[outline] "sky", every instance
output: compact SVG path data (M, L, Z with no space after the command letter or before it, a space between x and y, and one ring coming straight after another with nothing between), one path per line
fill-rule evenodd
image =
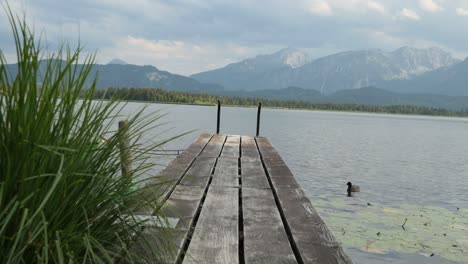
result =
M78 39L86 52L97 52L97 62L104 64L115 58L137 65L152 65L171 72L186 75L217 68L257 55L271 53L286 47L305 49L314 58L348 50L377 49L389 51L405 46L424 48L436 46L453 53L455 57L463 59L468 55L468 0L160 0L8 0L9 5L16 13L25 15L28 23L43 40L43 46L52 50L62 42L77 43ZM5 9L0 7L0 48L9 62L15 62L15 53ZM0 0L4 7L6 1Z

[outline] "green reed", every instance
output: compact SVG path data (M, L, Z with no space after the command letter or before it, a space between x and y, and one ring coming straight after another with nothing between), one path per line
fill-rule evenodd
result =
M6 11L8 15L16 48L18 65L17 74L10 74L5 57L0 49L0 263L111 263L123 258L131 262L145 262L145 254L132 254L129 243L141 229L143 222L134 218L132 212L142 207L158 208L160 203L157 197L152 200L142 194L145 188L135 190L132 178L136 178L154 165L148 161L148 152L164 143L160 142L139 147L139 151L132 157L135 166L131 172L131 177L122 177L119 153L119 141L122 137L115 127L115 121L121 118L119 114L124 105L116 100L104 101L92 101L96 82L94 76L90 76L95 58L93 54L80 59L81 47L74 50L65 45L55 54L44 55L34 33L27 25L24 18L18 18L7 6ZM129 131L130 145L134 147L144 133L161 125L161 114L144 114L142 109L129 120ZM160 243L151 244L153 257L168 254L170 233L161 228ZM161 227L165 225L164 217L157 214L155 218ZM111 135L107 141L101 139L101 135ZM77 67L79 59L83 66Z

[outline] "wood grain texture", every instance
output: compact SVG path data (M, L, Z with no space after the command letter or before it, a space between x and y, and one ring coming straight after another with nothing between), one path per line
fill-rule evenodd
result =
M225 141L226 137L225 135L213 135L213 136L206 146L204 150L201 152L200 157L219 157Z
M136 263L176 263L177 253L177 248L182 248L185 238L185 231L174 229L169 230L164 228L154 227L146 227L139 236L137 242L132 243L129 250L133 258L133 262L129 259L122 259L117 263L121 264ZM170 239L161 239L161 237L170 237Z
M246 137L204 134L200 137L159 174L158 181L165 180L172 183L172 187L167 189L148 188L150 195L159 196L166 193L167 201L161 210L172 219L178 219L176 226L170 229L174 235L172 245L177 250L175 255L162 254L164 262L175 263L184 255L183 263L239 263L239 187L242 194L242 221L245 263L298 263L299 259L306 263L319 264L352 263L303 192L290 169L269 141L263 137ZM160 261L157 250L170 242L157 240L161 231L169 231L154 227L148 227L144 232L136 245L131 249L144 254L154 254L155 262ZM241 178L242 186L239 186L239 164L241 169ZM201 213L194 228L196 213ZM205 190L209 190L203 203L202 202ZM183 245L188 246L187 252L182 252Z
M264 189L248 188L242 187L243 216L244 230L244 247L245 263L297 263L296 259L290 245L279 213L275 203L273 195L270 189Z
M192 186L184 186L178 185L174 191L161 209L161 213L167 217L177 221L176 227L170 230L170 231L175 234L173 244L174 254L170 256L166 256L167 262L171 263L175 263L178 258L182 255L184 242L188 239L188 233L193 223L196 212L200 205L202 197L204 193L204 187ZM145 230L147 234L152 230Z
M271 180L276 188L285 187L294 188L298 188L300 187L296 179L293 174L289 168L282 159L279 157L272 159L263 159L266 169ZM268 148L264 149L260 149L261 156L267 155L271 149Z
M216 161L216 158L198 157L184 176L180 184L187 186L206 186L211 175L213 170L214 165Z
M240 156L239 152L239 148L240 148L239 144L229 143L225 143L221 154L221 157L228 157L237 158Z
M351 259L345 254L341 246L335 239L300 187L292 173L277 151L267 139L259 136L256 141L274 189L286 222L284 226L288 226L295 244L304 263L321 264L352 263Z
M240 140L241 136L239 135L228 135L226 139L226 142L225 143L231 144L235 144L239 145L240 144Z
M238 232L238 188L229 188L217 186L210 187L193 235L185 257L183 263L239 263L238 254L239 241Z
M143 196L149 200L162 199L163 201L167 199L177 183L184 175L187 169L200 153L213 136L210 134L204 133L197 138L184 152L179 155L164 169L156 176L149 179L147 184L143 192ZM150 215L153 214L153 208L147 207L135 209L136 214Z
M252 137L246 136L242 136L241 139L241 157L243 158L258 159L260 158L256 143L254 138Z
M195 158L210 140L212 139L213 135L207 133L203 133L176 158L182 157L181 158L189 157L194 158Z
M210 186L218 186L239 187L239 179L238 158L231 158L219 157L214 172L212 181Z
M169 218L178 219L178 222L175 228L181 230L189 230L192 224L195 213L198 208L205 189L204 187L196 186L186 186L178 185L174 191L161 209L162 214Z
M304 262L305 263L324 264L347 263L352 263L351 259L345 254L340 244L335 239L331 232L320 217L303 191L299 188L277 188L276 190L281 206L295 242Z
M241 168L242 186L250 188L265 188L269 189L270 187L262 163L260 159L249 159L241 158Z
M265 159L281 159L281 157L270 142L266 138L262 137L256 137L255 139L259 149L262 154L262 158Z

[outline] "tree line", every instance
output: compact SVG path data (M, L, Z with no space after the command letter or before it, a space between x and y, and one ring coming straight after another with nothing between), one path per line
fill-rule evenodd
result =
M248 97L228 96L223 96L204 93L193 93L150 88L111 88L103 90L97 90L94 95L96 99L106 99L117 98L123 100L163 103L193 104L200 105L215 105L219 99L223 105L238 106L256 106L261 101L263 106L274 108L300 109L315 110L340 111L363 112L402 114L425 115L442 116L468 116L468 109L460 110L450 110L446 109L412 105L365 105L361 104L321 103L301 101L266 99Z

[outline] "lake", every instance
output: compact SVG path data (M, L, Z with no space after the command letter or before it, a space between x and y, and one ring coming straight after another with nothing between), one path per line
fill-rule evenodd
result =
M457 118L312 111L268 109L262 109L260 134L268 138L279 152L324 220L355 263L468 263L468 119ZM167 149L184 149L203 132L215 133L216 119L216 107L201 106L149 104L147 111L160 110L168 114L162 119L169 124L145 136L145 140L158 140L191 130L197 131L165 145ZM255 135L256 123L256 108L223 107L221 113L221 133L230 134ZM348 180L361 187L361 192L351 197L345 197ZM129 103L124 110L129 116L144 105L139 103ZM158 156L158 162L165 166L173 156Z

